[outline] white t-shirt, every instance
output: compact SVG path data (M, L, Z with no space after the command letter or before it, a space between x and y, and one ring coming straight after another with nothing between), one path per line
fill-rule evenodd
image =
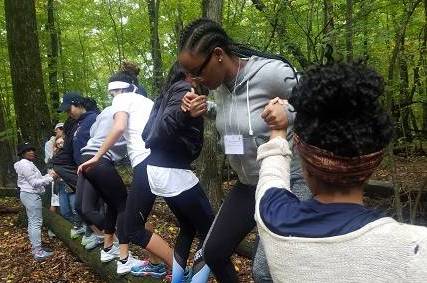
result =
M166 197L171 197L176 196L185 191L195 186L199 181L199 180L191 170L173 168L157 167L159 166L147 165L147 174L150 187L152 193L159 196Z
M145 148L145 144L141 136L145 126L149 118L150 113L153 106L153 101L137 93L122 93L115 96L112 103L113 115L119 112L124 112L128 113L128 123L127 128L123 136L127 142L127 149L132 167L136 167L140 163L150 154L150 149Z

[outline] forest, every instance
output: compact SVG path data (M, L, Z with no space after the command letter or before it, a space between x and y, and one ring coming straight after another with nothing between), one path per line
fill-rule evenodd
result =
M15 150L17 142L30 141L42 150L44 142L50 137L54 124L65 119L56 110L65 91L77 90L97 101L101 108L109 103L106 88L108 78L118 67L123 60L129 60L141 65L140 79L151 98L155 98L158 94L167 71L177 56L177 44L181 30L190 21L203 16L221 23L234 40L264 51L285 56L301 73L312 64L324 64L331 60L338 61L362 61L380 72L384 78L386 88L383 104L392 116L395 124L395 135L393 144L390 148L386 166L396 191L400 193L400 181L396 179L395 155L407 157L425 155L427 135L427 0L393 0L389 1L341 0L300 0L296 1L278 0L205 0L201 1L171 0L67 0L24 1L7 0L1 1L0 52L1 63L0 74L0 181L2 186L13 185L14 175L12 164L16 157ZM222 169L226 167L225 157L216 154L216 134L212 124L205 130L206 144L197 167L214 202L218 205L223 194L222 181L230 172ZM205 162L214 159L218 162Z

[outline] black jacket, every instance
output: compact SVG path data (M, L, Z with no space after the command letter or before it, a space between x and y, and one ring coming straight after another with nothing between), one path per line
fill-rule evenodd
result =
M185 94L191 90L191 84L184 81L178 81L170 87L168 91L156 99L148 121L142 134L143 139L146 147L151 149L151 153L148 160L149 164L163 167L174 168L190 169L190 165L200 154L203 144L203 132L204 130L203 117L192 118L189 114L181 111L181 101Z

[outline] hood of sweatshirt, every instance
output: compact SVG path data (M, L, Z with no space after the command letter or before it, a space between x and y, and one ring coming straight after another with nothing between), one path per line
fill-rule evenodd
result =
M237 74L235 80L223 84L213 92L215 96L215 101L217 106L216 113L216 125L221 137L221 143L224 147L224 135L241 135L243 139L244 154L240 155L229 155L230 165L237 173L241 182L245 184L253 185L257 184L258 180L259 167L256 160L258 146L268 140L270 134L270 130L268 126L261 117L261 114L270 100L276 97L288 99L294 86L296 85L295 71L287 64L279 60L263 58L261 57L253 56L247 59L240 59L241 65ZM300 170L299 161L291 163L291 174L301 174ZM293 131L291 125L288 129L288 140L292 139ZM292 124L294 113L288 111L290 124ZM246 62L243 67L244 60Z

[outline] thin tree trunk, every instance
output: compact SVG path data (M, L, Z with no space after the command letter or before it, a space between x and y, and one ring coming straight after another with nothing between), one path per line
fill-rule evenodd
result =
M217 146L218 142L218 137L215 122L215 120L205 119L204 144L201 154L197 162L198 171L201 178L201 182L207 194L214 209L219 209L221 203L224 196L223 185L223 164L225 156L222 154L218 154ZM222 0L212 0L210 1L203 1L202 13L208 15L213 20L220 22L222 17L222 9L214 9L208 13L209 7L222 7ZM221 2L221 3L207 3L209 2ZM213 12L220 13L218 14L213 14Z
M223 0L203 0L202 3L202 16L208 18L217 22L220 23L222 22L223 6Z
M286 25L281 17L281 19L277 25L277 34L283 38L284 48L291 54L292 54L301 66L303 69L311 64L310 63L302 51L300 46L294 43L294 42L289 35L287 30ZM267 10L265 4L260 0L251 0L256 9L262 13L273 28L275 25L275 20Z
M396 30L395 41L395 45L391 53L389 65L388 69L387 86L385 102L387 111L392 114L393 94L393 88L394 70L395 66L401 46L402 40L406 33L406 29L410 20L410 19L416 8L421 2L423 0L418 0L413 2L411 6L407 9L405 14L403 18L400 22L401 23ZM400 184L397 179L397 172L393 154L393 143L388 148L388 153L390 160L390 164L392 171L392 180L394 188L395 196L395 207L398 220L401 221L403 220L402 207L400 199Z
M117 25L112 12L112 7L111 0L108 0L108 13L113 25L113 28L115 36L117 46L118 56L118 65L120 65L123 59L122 54L122 46L120 38L118 28L117 30Z
M424 97L426 97L427 95L427 78L426 80L427 72L427 0L424 0L424 35L422 47L422 56L424 79ZM423 128L424 138L427 138L427 103L423 103Z
M346 10L346 53L347 61L349 62L353 60L353 42L352 44L353 38L353 0L346 0L346 5L347 3Z
M159 35L158 33L159 13L160 0L146 0L148 11L149 16L150 36L151 52L153 64L153 92L152 92L155 96L159 94L162 85L163 79L162 59L161 55Z
M52 108L52 112L50 113L56 113L59 106L59 100L58 77L58 51L59 47L58 38L58 34L55 26L54 7L54 0L48 0L47 8L48 14L48 18L47 25L50 36L50 48L48 52L48 61L49 79L49 83L50 97ZM54 117L57 115L53 114ZM57 120L55 117L55 122Z
M52 128L52 123L50 119L47 105L47 101L44 88L38 39L36 17L34 0L19 1L13 0L5 0L5 9L7 36L12 81L14 97L14 107L16 115L16 123L22 140L27 140L34 144L37 149L43 149L43 139L48 136Z
M335 38L333 33L334 29L333 4L331 0L323 0L323 29L325 37L324 46L321 51L320 60L323 64L332 62L333 57L332 52L335 45ZM329 52L326 54L324 53Z
M4 100L0 98L0 131L1 135L0 142L0 186L6 187L8 183L8 166L12 163L9 144L10 139L10 135L13 133L11 128L7 127L4 110L5 108L3 104ZM0 93L2 92L0 89Z

